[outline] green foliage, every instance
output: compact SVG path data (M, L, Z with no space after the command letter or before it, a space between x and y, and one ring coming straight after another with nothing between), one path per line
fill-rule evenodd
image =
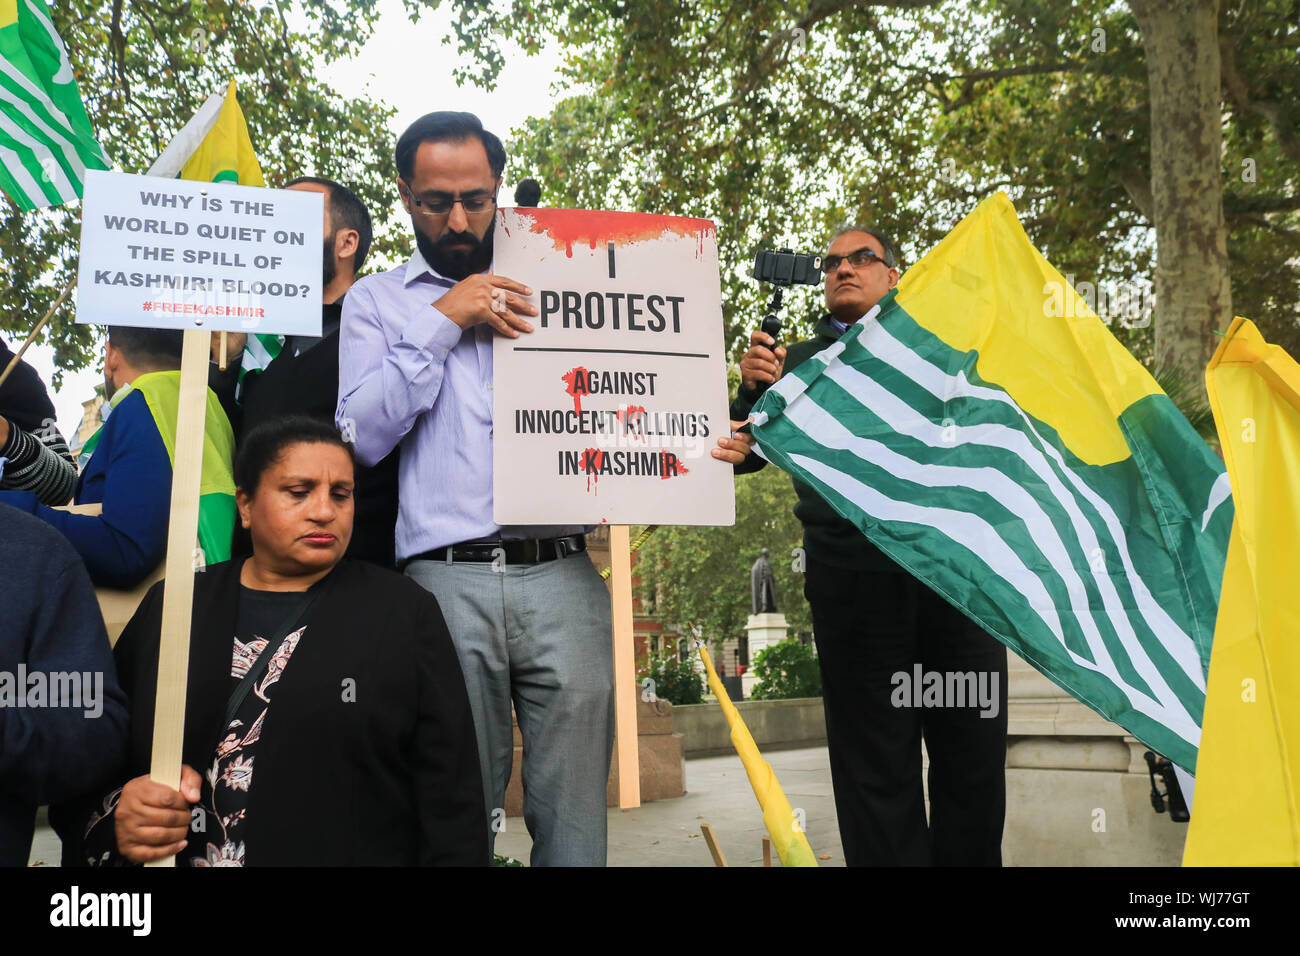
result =
M1217 434L1212 411L1205 399L1205 394L1199 379L1194 378L1177 366L1158 364L1150 370L1157 383L1200 435L1217 443Z
M822 695L822 684L818 661L811 647L792 639L788 639L763 649L753 658L753 670L758 680L752 689L751 700L768 700L817 697Z
M506 18L477 3L456 6L464 40L494 48L501 33L534 50L542 38L556 37L565 56L566 91L548 116L533 118L515 132L511 154L543 182L554 204L703 216L718 222L727 340L738 358L763 309L765 294L746 274L755 247L787 244L816 251L834 225L847 220L876 222L899 239L906 265L928 250L979 200L998 188L1010 193L1031 239L1061 271L1083 281L1141 286L1152 280L1155 244L1151 220L1150 97L1142 36L1127 5L1103 0L907 0L821 0L793 5L775 0L516 0ZM1295 0L1224 0L1219 14L1224 86L1224 205L1235 312L1257 319L1266 335L1300 356L1300 71L1296 69ZM1152 328L1126 328L1116 321L1111 329L1140 358L1152 350ZM791 296L789 313L807 332L821 295L803 290Z
M700 703L703 698L704 677L695 666L695 661L689 657L686 661L679 661L675 649L669 649L655 653L651 652L639 665L637 673L639 685L646 677L654 681L653 689L656 696L675 705Z
M640 578L639 593L645 607L670 625L685 630L695 625L714 648L726 638L741 637L751 609L750 569L764 547L768 548L776 582L776 599L794 634L811 634L811 618L803 593L803 572L796 568L802 543L802 529L792 510L796 500L789 476L771 465L756 474L736 477L736 524L732 527L660 527L639 551L636 572Z
M520 861L511 857L499 854L494 854L493 866L498 867L522 867L525 865Z
M295 5L294 28L283 11L290 5L226 0L111 0L68 0L49 7L55 26L64 42L95 133L117 170L143 173L209 95L235 80L252 141L268 185L281 183L301 174L320 174L351 185L369 205L377 227L373 255L403 257L410 253L406 227L390 218L397 199L387 121L393 111L352 89L338 95L316 75L320 66L352 52L370 36L378 16L378 0L305 0ZM7 201L0 202L0 248L7 274L0 288L0 329L25 335L77 272L80 211L78 204L24 213ZM53 344L57 369L83 368L96 359L95 327L75 324L71 299L54 316L40 340ZM423 4L407 0L408 14L417 16Z

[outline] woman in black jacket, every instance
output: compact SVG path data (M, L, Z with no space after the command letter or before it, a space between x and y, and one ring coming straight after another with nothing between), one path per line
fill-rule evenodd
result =
M407 578L367 563L341 560L351 534L353 471L352 451L331 425L305 418L289 418L255 429L242 444L235 467L240 523L251 536L253 556L207 567L196 575L180 791L149 779L162 601L161 582L148 593L114 649L119 677L131 701L131 753L123 787L108 796L86 822L81 858L93 864L138 863L177 854L179 866L488 864L488 841L472 715L456 654L435 598Z

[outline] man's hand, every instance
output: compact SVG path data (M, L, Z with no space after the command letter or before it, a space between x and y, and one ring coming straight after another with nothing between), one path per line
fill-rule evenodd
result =
M147 774L136 778L125 784L115 812L115 833L119 852L133 863L144 863L178 854L186 847L191 820L190 806L200 799L201 777L191 766L185 764L182 769L181 788L180 792L151 780Z
M754 440L752 435L735 431L746 424L749 420L744 421L730 421L731 433L729 437L719 437L718 442L719 447L710 451L713 457L734 465L740 464L751 453Z
M742 384L750 391L756 390L760 383L773 383L782 376L786 349L782 347L772 348L776 341L769 335L756 329L751 335L751 346L742 358L740 366Z
M537 308L520 296L532 295L532 288L514 280L489 273L472 275L453 286L434 306L464 330L485 322L506 337L517 338L521 332L531 332L534 328L523 316L537 315Z
M7 444L10 437L10 426L8 421L4 416L0 416L0 449L4 448Z
M232 332L227 332L227 348L226 352L228 364L236 361L241 355L245 348L248 337L246 333ZM212 332L210 355L212 361L219 362L221 357L220 341L222 332Z

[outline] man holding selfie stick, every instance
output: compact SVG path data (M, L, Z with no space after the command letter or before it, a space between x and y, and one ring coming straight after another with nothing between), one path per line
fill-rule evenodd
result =
M1005 647L883 552L808 485L793 478L798 501L794 510L804 527L805 593L811 608L822 679L829 753L838 820L848 865L1001 865L1000 846L1005 812L1006 692L1007 665ZM767 331L755 331L741 365L742 384L730 410L732 419L745 419L767 385L836 341L898 284L897 253L888 236L876 230L854 226L836 233L821 264L827 312L818 322L812 338L783 349ZM914 694L898 694L899 679L937 673L948 687L947 674L981 674L996 687L997 707L982 711L976 702L940 699L916 706ZM929 757L929 822L921 775L921 738ZM748 474L767 463L752 454L735 471Z

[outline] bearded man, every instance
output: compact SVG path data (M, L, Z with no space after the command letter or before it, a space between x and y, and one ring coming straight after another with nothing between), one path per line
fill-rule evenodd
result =
M434 112L419 119L399 137L395 152L399 193L411 218L418 251L404 265L357 281L345 300L342 317L337 425L354 441L359 461L369 465L400 446L396 558L406 574L435 595L452 634L471 699L491 840L503 825L505 793L513 757L512 703L523 739L524 818L533 840L532 865L604 865L606 854L606 786L612 746L613 694L611 629L608 593L585 552L584 526L498 526L493 520L493 335L515 338L532 331L531 288L491 271L493 218L506 160L503 144L470 113Z

